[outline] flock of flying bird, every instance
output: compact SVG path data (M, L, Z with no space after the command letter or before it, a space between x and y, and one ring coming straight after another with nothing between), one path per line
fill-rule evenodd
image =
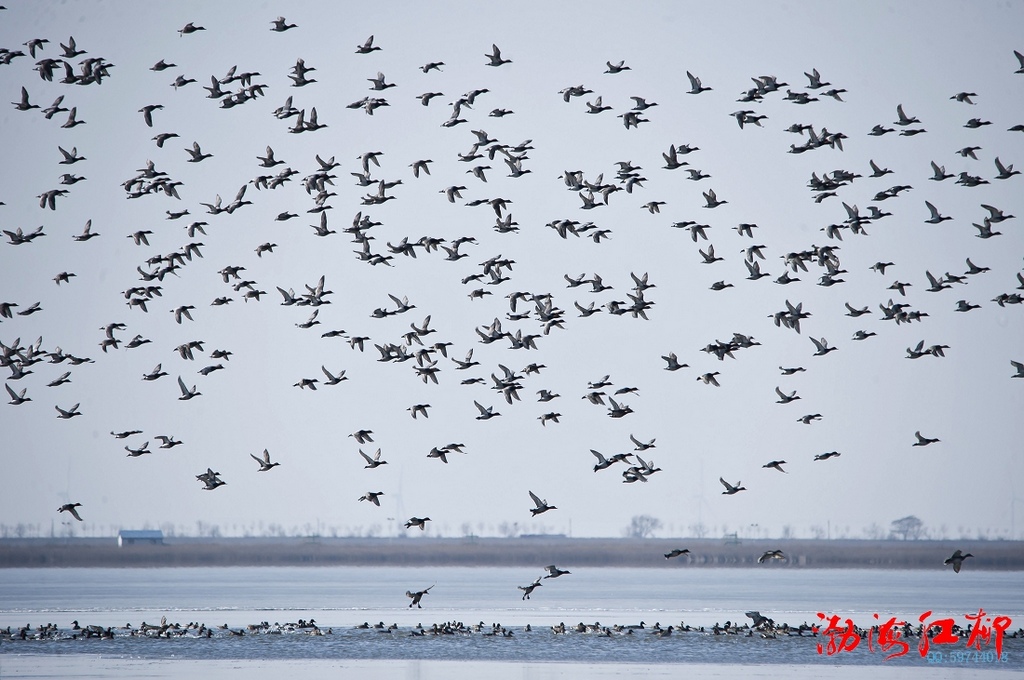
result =
M194 240L236 213L257 219L283 223L299 218L298 205L295 212L256 215L258 200L252 192L271 193L291 183L300 182L309 203L305 211L316 221L306 239L325 238L344 232L355 245L355 259L372 267L400 267L405 259L444 255L444 261L456 262L469 256L463 249L479 246L484 236L397 238L380 236L382 223L373 219L368 210L398 198L403 180L388 180L375 176L385 160L381 151L362 152L351 166L326 153L315 157L315 163L305 178L279 157L270 145L264 155L256 157L257 176L242 186L229 203L218 195L210 202L195 201L189 194L188 176L180 179L158 169L158 163L150 160L122 185L125 200L145 200L163 206L161 217L183 226L190 240L174 252L150 255L133 267L137 280L125 283L124 300L131 314L165 313L156 310L166 286L189 275L188 265L203 257L204 243ZM48 38L27 39L22 49L0 48L0 79L9 86L13 74L28 75L28 69L15 70L33 61L38 78L35 85L24 84L12 104L21 116L43 115L48 119L66 112L68 118L60 127L70 129L83 125L92 113L63 102L83 87L101 87L107 79L117 79L118 72L131 66L118 66L79 48L73 36L57 50ZM547 335L561 331L598 313L647 320L655 304L647 291L656 287L647 274L631 273L633 287L625 295L629 300L611 300L604 304L572 302L579 320L571 320L552 293L508 292L508 313L473 329L479 345L507 341L509 350L539 350ZM780 286L788 286L813 271L819 286L829 287L843 283L844 270L839 251L844 238L867 235L866 227L890 216L880 205L912 189L910 185L897 185L877 193L866 213L836 197L863 175L855 171L837 170L812 176L808 183L815 202L842 202L847 218L822 228L828 243L781 255L784 270L773 281ZM473 120L471 137L465 138L469 150L457 154L457 162L464 163L476 186L490 188L501 164L507 166L506 186L531 173L529 165L532 139L515 144L502 142L478 127L484 117L499 120L515 112L500 107L483 113L488 88L470 90L449 104L448 118L442 118L440 128L456 128ZM340 338L361 354L367 342L377 349L380 363L411 365L415 374L425 384L439 384L439 375L449 364L457 371L467 371L482 364L474 359L474 348L466 349L464 360L448 353L457 343L425 340L435 332L429 313L420 323L410 322L409 331L394 339L351 334L336 327L322 333L323 338ZM567 170L559 177L565 188L578 196L577 210L589 211L608 206L614 194L638 195L644 190L644 172L686 170L689 180L700 182L710 177L684 159L699 158L699 147L688 144L672 144L661 154L665 164L660 170L642 168L629 161L620 161L614 179L608 182L602 174L590 177L582 170ZM219 288L210 306L219 307L238 301L261 303L263 296L280 295L280 305L303 308L310 316L294 325L305 331L330 322L320 317L323 306L331 303L327 280L334 274L314 275L315 282L305 284L298 292L284 284L274 286L276 293L261 289L261 283L245 278L246 266L229 264L219 271ZM42 340L27 344L4 333L0 363L9 373L4 384L12 406L32 409L24 404L44 399L32 383L33 366L42 363L79 365L97 363L94 359L76 356L57 347L44 348ZM847 90L830 85L816 69L807 73L806 92L797 92L774 76L753 77L754 86L739 95L744 108L732 114L741 129L764 128L770 123L753 108L768 98L783 98L799 107L819 100L818 94L843 103ZM296 100L328 65L310 66L300 57L287 75L289 96L270 114L260 114L289 123L278 136L283 144L287 135L312 134L327 128L336 130L343 125L320 122L325 109L296 107ZM223 76L211 75L206 97L222 109L257 108L252 103L283 87L280 81L254 71L240 72L233 66ZM609 455L590 449L596 460L593 470L621 469L622 482L645 484L662 469L655 466L647 450L655 449L655 439L645 442L630 434L633 451ZM59 188L45 190L36 197L44 214L61 213L61 204L86 178L70 172L89 165L86 158L80 155L72 133L64 133L56 163L69 170L59 176ZM530 266L497 254L485 260L462 280L472 304L495 294L499 286L513 279L513 267ZM493 210L493 230L501 235L517 234L521 228L513 219L514 200L502 197L465 199L463 193L470 195L466 185L455 183L439 188L440 201ZM525 380L547 368L541 363L531 363L519 371L509 367L505 361L490 373L490 381L479 376L461 380L461 385L489 385L509 407L520 402ZM589 383L581 399L606 409L609 418L623 418L634 412L623 400L639 390L635 387L616 387L608 375ZM809 153L824 147L841 150L852 136L811 125L795 124L786 131L797 135L801 143L790 146L791 154ZM985 176L967 171L947 173L944 166L932 161L932 176L924 179L939 183L952 178L957 185L971 187L1013 179L1019 172L996 156L994 163L996 174ZM116 321L105 326L99 346L104 356L99 361L110 361L120 351L162 341L135 334L130 340L120 336L133 324ZM365 192L349 226L335 230L328 211L343 206L331 201L338 196L335 188L350 177ZM563 239L587 237L598 245L612 238L612 229L598 227L595 222L561 217L545 225ZM391 107L387 98L396 86L380 71L368 78L370 95L353 101L347 108L372 116L383 107ZM751 240L743 250L743 261L752 282L772 275L762 270L766 246L753 242L756 223L742 223L734 228L739 237ZM692 220L670 222L669 227L686 233L694 244L708 243L699 249L700 264L712 266L723 260L707 238L711 225ZM990 271L967 258L964 274L925 272L930 293L964 287L974 278ZM13 251L19 248L39 248L35 241L46 235L43 227L30 231L4 224L9 247L3 258L7 278L13 268ZM890 300L877 306L882 314L873 316L897 325L921 322L929 315L908 302ZM857 134L881 136L900 130L899 135L908 137L927 132L918 118L907 113L900 103L891 127L881 124ZM737 353L763 344L750 335L736 332L730 340L710 343L702 350L720 361L736 358ZM1015 217L1003 207L982 204L979 222L974 224L980 240L1002 235L996 226ZM27 317L44 310L41 304L0 300L0 322L19 318L17 328L26 334L32 327ZM633 106L619 115L627 132L652 121L657 103L634 95ZM801 304L785 300L785 308L769 316L775 326L801 334L801 322L812 315ZM302 376L293 387L312 391L349 381L345 370L333 371L324 363L315 377ZM599 274L563 275L568 290L580 289L596 295L612 289ZM389 301L368 315L374 319L392 318L417 308L408 297L388 293ZM368 470L387 464L379 447L372 455L357 447L374 442L373 430L361 429L350 435ZM105 239L126 238L140 248L148 248L154 229L138 229L124 234L124 225L104 225ZM181 74L165 89L168 110L187 98L197 80ZM944 357L950 346L922 341L907 350L907 358ZM208 355L213 362L198 371L206 381L213 372L226 370L232 351L215 348ZM165 104L155 103L141 107L139 124L158 131ZM409 158L410 181L432 181L433 160ZM208 351L200 339L166 349L179 355L183 361L191 361ZM214 491L228 484L219 472L210 467L195 476L205 490ZM426 455L445 464L453 453L466 454L465 444L453 443L433 447ZM514 68L514 59L506 58L496 44L480 57L488 67ZM475 420L486 421L503 415L481 395L471 399L478 413ZM584 85L571 86L552 94L567 103L594 93ZM372 36L353 49L368 64L373 64L373 53L384 50ZM179 305L170 310L174 325L183 326L193 322L194 305ZM557 508L532 490L524 489L534 505L529 509L532 518ZM198 384L191 385L180 373L176 379L182 402L203 396ZM202 163L213 156L196 141L184 147L189 164ZM261 454L249 453L258 466L257 471L266 473L283 464L273 460L266 448ZM710 189L703 191L703 210L712 211L729 202ZM937 224L951 219L929 201L925 201L926 223ZM991 302L1002 307L1019 305L1024 299L1021 292L1005 292ZM673 372L689 368L673 351L662 356L664 370ZM816 358L838 350L824 338L809 337ZM162 73L177 66L170 60L161 59L149 68L159 83L169 79ZM39 89L46 91L61 83L61 93L48 108L37 102ZM609 62L601 77L618 78L631 68L623 61ZM721 371L706 371L695 380L713 388L724 384ZM55 407L59 419L71 419L82 415L79 402L67 408L58 403ZM417 403L405 408L414 419L429 419L431 404ZM587 114L597 116L611 109L599 95L587 103ZM260 259L276 257L277 243L267 242L256 245L255 256ZM954 106L974 106L977 93L959 92L950 97ZM687 71L691 95L698 96L713 89ZM779 404L788 405L801 399L796 390L785 391L778 385L775 389ZM427 116L438 107L430 101L445 94L428 91L418 97ZM179 29L183 45L206 27L192 22ZM161 132L152 138L157 148L166 149L179 134L175 132ZM544 428L558 423L563 414L550 409L536 418ZM140 445L124 445L128 457L137 458L150 453L148 439ZM80 233L72 236L75 242L86 242L98 237L89 219ZM722 475L723 496L747 491L740 481L733 483ZM161 361L141 378L153 382L169 375ZM280 33L299 28L280 17L270 22L270 31ZM639 207L656 218L667 202L652 199ZM70 501L58 509L81 521L80 509L88 505ZM904 301L911 283L897 280L887 288ZM442 61L426 62L420 69L425 77L449 67ZM425 530L430 517L410 516L404 528ZM847 316L854 318L876 313L868 306L858 308L846 302ZM537 390L537 402L546 405L561 396L547 388ZM359 500L379 507L384 491L367 491ZM74 272L61 271L53 278L57 286L73 285ZM116 429L110 433L118 439L141 438L142 431ZM918 431L912 446L922 447L941 442ZM879 179L892 172L871 161L869 178ZM963 127L975 130L991 124L987 119L971 117ZM183 444L170 435L158 435L163 450ZM785 474L786 460L771 460L762 466ZM964 313L981 307L961 298L954 311ZM541 577L521 588L525 600L542 583ZM814 461L824 461L842 455L835 449L814 455ZM962 148L959 156L976 160L980 146ZM781 551L769 551L758 562L785 560ZM824 416L812 412L796 419L808 426ZM71 370L47 384L51 388L70 382ZM959 551L947 561L957 572L965 556ZM784 377L805 371L801 366L778 367ZM882 276L893 263L880 261L870 268ZM1015 372L1009 377L1024 378L1024 364L1010 360ZM873 331L860 330L852 339L860 342L876 335ZM416 607L428 589L407 593ZM721 279L710 287L715 292L735 286ZM545 580L568 573L550 565ZM1017 290L1024 290L1024 274L1016 272ZM1024 74L1024 57L1016 53L1021 65L1017 73ZM1008 128L1010 132L1024 132L1024 124ZM76 342L81 339L72 334L63 342ZM688 553L684 550L665 555L669 558ZM328 118L344 115L341 111L331 111ZM502 327L503 323L516 325L513 330ZM273 81L273 86L260 81L263 77ZM523 322L537 322L535 330ZM205 207L202 219L188 210L199 213ZM454 137L462 132L442 132ZM28 387L18 387L24 380Z

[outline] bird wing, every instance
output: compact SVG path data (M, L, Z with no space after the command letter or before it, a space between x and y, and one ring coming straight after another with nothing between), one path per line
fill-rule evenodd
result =
M537 507L540 507L547 504L541 500L538 496L531 491L527 491Z

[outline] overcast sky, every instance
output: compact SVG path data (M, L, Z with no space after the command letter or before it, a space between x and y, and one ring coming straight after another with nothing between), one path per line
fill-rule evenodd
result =
M861 537L915 514L934 538L1016 537L1024 531L1024 387L1010 361L1024 361L1024 306L992 301L1018 291L1024 245L1021 176L998 179L995 161L1024 165L1024 106L1020 3L684 3L492 4L482 13L478 3L299 4L288 8L286 32L270 30L285 5L244 3L10 2L0 14L0 47L27 53L1 66L0 228L46 233L26 244L0 243L0 301L18 305L0 323L0 342L92 358L91 364L37 362L6 385L32 401L0 406L0 523L48 534L111 535L121 528L166 527L183 534L216 524L223 534L300 533L453 536L504 532L617 536L637 514L660 519L659 536L721 535ZM426 347L445 341L448 358L435 353L437 384L422 380L414 360L381 362L374 345L397 344L430 315ZM60 59L71 35L84 53L68 59L76 75L89 57L113 64L99 84L63 84L63 65L47 83L34 67L41 58ZM594 473L593 448L606 456L634 451L630 435L657 446L638 455L662 471L627 484L624 462ZM264 94L228 109L202 89L237 66ZM819 285L826 270L813 261L783 286L784 255L831 246L842 283ZM330 236L316 236L320 215L302 180L321 170L315 156L336 161L325 204ZM160 191L129 200L124 186L149 162L177 183L178 200ZM141 282L139 270L195 241L201 253L161 281ZM534 301L519 299L520 320L507 319L514 292L549 296L563 323L546 334ZM366 231L373 254L393 257L384 265L361 261L349 228L358 211L380 224ZM631 306L632 274L649 276L647 319L610 313L609 302ZM824 230L849 218L843 204L893 213L831 240ZM562 178L578 170L588 183L620 187L591 210ZM457 261L415 245L415 259L388 249L423 237L463 242ZM787 130L794 123L845 135L841 143L788 154L810 138ZM841 169L859 176L817 203L807 181ZM537 336L534 350L479 339L496 318L505 332ZM293 134L296 119L272 115L288 99L327 127ZM760 342L721 360L701 349L736 333ZM321 306L284 306L277 288L305 293L325 277ZM503 197L519 231L499 234L492 206L466 202ZM528 142L519 178L489 147ZM517 402L492 389L501 364L520 375ZM987 270L933 293L926 274L964 276L968 259ZM230 265L265 296L248 300L218 273ZM810 313L797 331L772 322L788 301ZM881 318L890 299L926 316L904 324ZM462 283L492 258L515 261L501 276ZM623 126L633 96L657 103L634 129ZM988 212L982 203L1022 217L991 224L998 237L978 238ZM563 239L547 223L591 220L597 228ZM762 279L748 280L744 249L763 245ZM160 286L144 310L127 306L127 289ZM766 74L781 85L756 101L737 101ZM662 154L683 143L700 148L670 171ZM211 215L202 203L229 205L243 185L250 205ZM63 128L69 113L41 114L58 97L86 124ZM273 191L251 182L286 168L296 174ZM644 180L629 193L616 173L627 160ZM355 182L365 152L380 152L366 187ZM315 82L296 88L288 76L301 57ZM407 298L413 310L374 319L374 309L396 310L388 294ZM445 127L459 98L486 89L458 114L467 122ZM919 342L948 346L943 356L907 357ZM367 96L388 101L370 115L346 106ZM379 449L388 465L368 470L358 452ZM380 204L362 205L382 180L396 183ZM671 225L691 220L708 226L705 241ZM226 485L209 491L195 477L211 467ZM558 507L533 518L529 490ZM279 466L262 473L250 456L266 449ZM426 454L449 443L465 444L444 463ZM607 374L605 406L583 398ZM187 361L174 348L197 339L203 346ZM811 338L825 338L836 350L817 357ZM426 532L402 527L413 516L430 518ZM737 125L740 110L766 117L759 124ZM80 502L81 525L56 508ZM582 274L612 288L566 285ZM413 177L412 162L430 158L430 174ZM357 500L368 491L382 491L381 508ZM920 123L894 126L898 105ZM589 92L566 103L560 91L577 85ZM633 413L609 418L608 396ZM955 184L960 172L984 179L979 187ZM461 161L479 139L486 132L480 159ZM181 401L177 377L202 395ZM930 225L926 200L950 220ZM479 421L474 400L502 415ZM268 144L282 165L260 168ZM51 211L38 197L65 188ZM99 347L112 323L119 348ZM688 70L710 90L691 95ZM65 166L57 146L86 158ZM885 201L875 196L899 184L910 188ZM193 141L212 157L189 163ZM665 371L670 351L690 367ZM492 43L510 63L489 66ZM414 404L430 404L428 419L409 415ZM932 160L954 177L933 182ZM88 219L98 237L76 242ZM349 434L366 429L374 441L360 445ZM23 86L36 109L18 111ZM24 42L48 39L33 59ZM320 366L348 379L330 386ZM470 349L479 366L456 370ZM747 490L727 496L720 477ZM379 71L393 88L370 90ZM171 309L195 306L179 325ZM829 84L810 90L812 68ZM158 104L148 128L139 109ZM158 363L168 376L143 382ZM305 378L319 380L315 391L294 386ZM705 208L709 189L726 204ZM914 447L916 430L937 443ZM801 399L781 405L775 388ZM158 434L183 442L161 450ZM574 304L602 310L583 319ZM798 105L786 91L818 98ZM588 114L597 97L611 110ZM126 455L147 441L151 455ZM891 173L872 178L871 160ZM81 417L58 417L77 402ZM851 318L844 303L871 313ZM753 239L734 229L754 222ZM562 396L541 404L542 388ZM453 204L443 192L465 186ZM763 465L785 459L784 474ZM719 262L702 262L712 243ZM960 299L981 307L957 313ZM152 137L175 132L160 149ZM691 182L688 167L711 177ZM153 232L137 247L130 234ZM62 186L64 173L87 179ZM372 34L374 51L356 53ZM417 96L442 92L424 107ZM361 352L347 339L368 337ZM807 369L784 377L779 366ZM895 131L870 137L876 124ZM49 387L66 370L71 382ZM38 300L41 312L18 316ZM151 342L126 348L137 334ZM717 387L698 378L716 372ZM142 431L118 440L110 432Z

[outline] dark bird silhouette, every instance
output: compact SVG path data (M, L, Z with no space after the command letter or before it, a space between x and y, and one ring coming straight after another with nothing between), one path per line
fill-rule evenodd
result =
M379 447L372 457L365 453L360 448L359 453L365 459L367 463L364 467L365 468L371 469L387 464L387 461L381 459L381 450Z
M35 108L41 108L37 105L31 104L29 100L29 95L25 87L21 87L21 99L17 102L11 102L15 108L21 111L26 111Z
M380 51L382 48L373 45L374 40L374 36L370 35L368 39L361 45L357 46L356 51L357 54L368 54L374 51Z
M549 505L546 500L541 499L530 490L529 494L535 505L535 507L531 509L532 516L536 516L549 510L556 509L557 506Z
M274 24L270 30L276 32L283 32L298 26L295 24L288 24L284 17L279 16L270 23Z
M740 480L734 485L727 482L724 478L720 477L720 483L724 486L726 490L721 493L724 495L733 495L741 491L746 490L746 488L742 486Z
M961 550L957 549L950 557L944 560L943 565L952 565L955 573L959 573L964 560L969 557L973 557L972 553L963 554Z
M254 454L249 454L260 466L259 471L262 472L271 470L272 468L281 465L277 462L271 462L269 453L267 449L264 449L262 457L257 456Z
M362 501L368 501L372 503L378 507L380 507L379 497L385 494L383 492L368 492L362 496L357 500Z
M415 606L418 608L422 608L420 603L423 596L424 596L437 584L435 584L423 590L415 592L409 591L405 592L407 597L412 598L409 607Z
M411 517L404 525L406 529L416 526L421 530L425 530L426 521L430 521L431 518L427 517L423 518Z
M199 31L207 30L202 26L196 26L193 22L189 22L182 28L178 30L180 37Z
M787 559L782 550L767 550L757 560L760 565L767 561L781 560L785 560ZM755 627L757 624L755 620Z
M188 389L180 376L179 376L177 380L182 396L178 397L179 400L189 400L202 394L198 392L195 385L190 389Z
M83 520L79 514L77 508L82 506L82 503L68 503L63 505L58 508L58 512L68 512L77 520L81 522ZM957 567L957 571L959 570Z
M705 91L709 91L713 88L703 86L700 79L688 71L687 70L686 74L690 82L690 89L687 94L699 94Z
M522 599L525 600L530 599L530 597L535 588L543 585L539 576L534 582L526 586L518 586L518 588L524 592Z
M511 63L512 60L502 58L500 50L496 45L492 44L492 53L483 55L490 59L487 65L496 67L504 64Z
M567 575L572 573L567 570L558 569L556 565L548 565L543 568L548 572L548 575L544 576L543 579L553 578L557 578L563 575Z

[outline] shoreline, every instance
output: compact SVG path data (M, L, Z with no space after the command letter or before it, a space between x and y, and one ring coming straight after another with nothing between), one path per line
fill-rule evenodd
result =
M625 539L545 537L496 538L167 538L160 544L118 546L116 539L0 539L0 568L67 567L354 566L532 566L552 563L596 567L692 568L737 567L784 569L828 568L951 569L942 563L955 549L975 554L967 566L972 569L1012 571L1024 570L1024 542L1010 541L785 540L749 539L728 542L721 539ZM758 564L758 558L768 550L782 550L787 559ZM687 555L667 560L665 554L683 546L690 551Z

